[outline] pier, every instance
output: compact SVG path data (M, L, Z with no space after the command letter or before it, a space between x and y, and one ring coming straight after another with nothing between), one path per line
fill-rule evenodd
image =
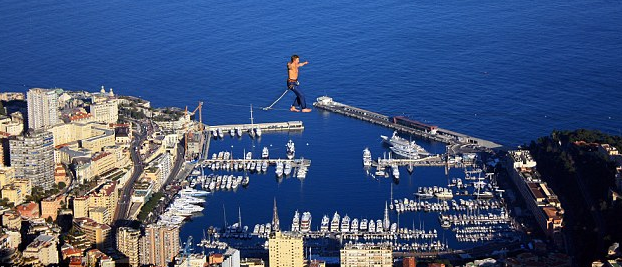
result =
M473 161L463 161L447 160L447 154L442 154L444 155L439 154L417 159L404 159L392 158L388 159L378 158L378 160L374 160L371 162L371 166L377 168L387 168L393 165L402 166L425 167L459 167L472 166L476 163Z
M251 163L260 164L267 161L270 166L273 166L277 164L277 162L282 162L283 164L290 163L292 168L306 167L310 167L311 163L311 160L302 158L300 159L205 159L201 161L201 166L206 167L213 163L217 163L221 165L228 163L232 166L237 163L239 166L243 166L243 164L247 163Z
M459 133L450 130L434 127L429 130L411 127L393 122L389 116L336 102L331 98L327 96L318 97L313 105L320 109L358 119L413 135L426 139L445 143L449 145L471 145L482 150L488 150L503 147L493 142Z
M290 121L286 122L279 122L261 123L241 124L219 125L215 125L209 126L205 129L211 132L213 130L220 129L223 131L228 131L238 129L238 128L246 132L251 129L260 129L264 132L287 131L300 131L304 130L304 126L302 121Z

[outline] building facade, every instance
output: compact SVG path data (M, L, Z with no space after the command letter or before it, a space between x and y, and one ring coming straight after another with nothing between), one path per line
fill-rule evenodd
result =
M178 253L180 248L179 231L179 226L172 226L153 224L145 226L144 236L140 240L141 264L153 264L159 266L167 266L169 262L172 262Z
M291 233L284 233L276 230L270 237L268 242L269 248L269 266L292 267L303 267L305 262L304 257L303 239L302 236Z
M390 246L382 245L354 244L347 244L340 250L340 259L342 267L392 267L393 263L392 250Z
M53 90L38 88L32 88L27 93L28 124L29 129L43 129L54 125L60 122L59 118L58 103L58 97L55 91Z
M139 250L140 230L127 227L119 227L117 233L116 244L117 250L124 254L128 258L128 262L131 267L138 267L140 263L139 254Z
M46 190L51 189L55 179L54 174L55 165L53 139L52 133L48 131L29 131L25 136L21 136L14 140L10 140L10 152L11 164L15 169L15 177L29 179L34 186L39 186Z

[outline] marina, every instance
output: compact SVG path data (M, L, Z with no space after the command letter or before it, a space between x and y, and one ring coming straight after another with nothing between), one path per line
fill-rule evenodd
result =
M257 137L257 138L261 137L263 133L277 132L282 131L300 131L304 130L304 126L302 121L289 121L285 122L256 123L244 124L215 125L206 126L206 130L210 132L212 137L222 139L226 135L223 133L228 133L232 137L241 137L246 134L254 138Z

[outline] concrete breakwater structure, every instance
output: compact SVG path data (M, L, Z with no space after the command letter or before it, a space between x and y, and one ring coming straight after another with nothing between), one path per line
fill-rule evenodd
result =
M366 110L334 101L331 97L325 96L320 96L313 105L320 109L336 113L366 121L393 129L399 131L431 140L445 143L449 145L470 145L480 150L500 149L502 146L491 141L473 137L435 126L429 125L400 116L391 117L378 113Z
M290 121L286 122L278 122L262 123L240 124L220 125L216 125L208 126L207 130L209 131L217 129L227 132L231 130L240 129L246 132L250 130L260 129L265 132L276 131L300 131L304 130L304 126L302 121Z

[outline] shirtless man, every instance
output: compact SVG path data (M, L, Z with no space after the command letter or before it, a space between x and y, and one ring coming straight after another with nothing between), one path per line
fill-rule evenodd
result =
M307 61L300 63L299 55L291 55L291 61L287 63L288 71L288 76L287 85L288 89L293 91L296 95L296 98L289 111L297 112L301 111L295 107L298 106L302 109L302 112L311 112L311 109L306 107L306 103L305 98L303 94L299 89L298 74L298 68L309 63Z

